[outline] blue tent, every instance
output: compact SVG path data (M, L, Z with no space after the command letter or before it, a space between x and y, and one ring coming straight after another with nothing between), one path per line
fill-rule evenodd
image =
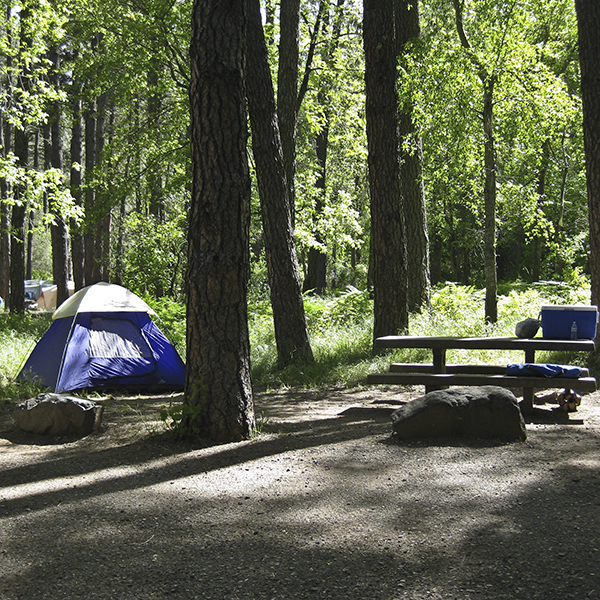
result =
M51 326L35 347L18 376L18 380L35 379L56 392L84 389L113 388L121 387L182 389L185 381L185 365L175 349L151 318L152 309L136 295L120 286L101 282L80 290L62 304L53 314Z

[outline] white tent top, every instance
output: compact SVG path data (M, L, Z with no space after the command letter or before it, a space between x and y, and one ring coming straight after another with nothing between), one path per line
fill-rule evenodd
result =
M121 286L104 282L100 282L81 289L59 306L52 316L53 321L60 318L75 316L79 312L144 312L154 315L155 313L140 297Z

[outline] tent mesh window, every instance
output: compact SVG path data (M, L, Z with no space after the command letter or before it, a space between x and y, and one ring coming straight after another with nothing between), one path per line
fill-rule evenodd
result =
M89 347L90 351L90 358L152 358L152 352L138 325L126 319L111 319L103 317L91 319Z

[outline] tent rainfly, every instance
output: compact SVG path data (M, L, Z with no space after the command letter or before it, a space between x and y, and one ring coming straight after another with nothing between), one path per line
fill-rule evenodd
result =
M117 388L121 387L182 389L185 381L185 365L176 350L149 316L154 312L145 302L128 290L118 285L101 282L80 290L63 303L53 314L51 326L35 347L19 374L16 380L37 380L57 393L82 389Z

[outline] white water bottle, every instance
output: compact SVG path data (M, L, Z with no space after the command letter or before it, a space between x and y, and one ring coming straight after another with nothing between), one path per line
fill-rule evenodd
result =
M576 321L573 321L571 328L570 335L571 340L577 340L578 338L577 324Z

